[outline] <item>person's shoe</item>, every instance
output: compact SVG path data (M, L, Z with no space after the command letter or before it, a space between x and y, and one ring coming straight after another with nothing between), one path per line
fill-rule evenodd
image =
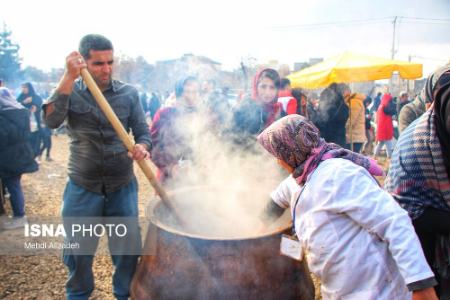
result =
M36 157L35 160L39 165L41 162L41 157L39 156L40 157Z
M7 214L4 214L0 215L0 228L2 228L4 223L10 220L11 219Z
M9 219L8 221L4 222L2 228L5 230L10 230L24 227L27 223L28 224L26 216L22 216L24 217L14 217Z
M51 162L54 160L50 157L46 157L46 161Z

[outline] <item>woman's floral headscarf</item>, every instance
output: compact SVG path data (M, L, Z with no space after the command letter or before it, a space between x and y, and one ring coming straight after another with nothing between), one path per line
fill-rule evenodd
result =
M288 115L274 123L263 131L258 137L258 142L270 153L278 159L282 160L294 169L293 176L299 184L303 184L306 180L308 175L316 169L321 161L332 158L341 158L349 160L356 164L366 168L372 175L379 176L383 175L383 170L375 161L362 155L342 148L335 144L326 142L320 136L319 130L309 121L305 118L299 115Z

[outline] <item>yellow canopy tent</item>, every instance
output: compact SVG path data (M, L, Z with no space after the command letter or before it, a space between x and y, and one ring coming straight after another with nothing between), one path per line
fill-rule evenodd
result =
M398 71L401 77L405 79L414 79L422 77L422 64L412 63L396 60L392 60L364 55L355 54L350 52L345 52L343 54L329 58L322 62L300 71L291 74L286 77L290 80L293 88L299 87L309 89L313 89L327 86L334 82L338 83L343 82L347 83L385 79L391 78L393 72Z

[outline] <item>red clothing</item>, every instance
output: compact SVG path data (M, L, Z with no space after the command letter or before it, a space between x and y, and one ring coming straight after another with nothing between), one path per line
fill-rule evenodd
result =
M183 135L182 124L184 120L182 118L194 112L194 111L183 109L176 107L166 107L156 111L150 131L152 140L152 149L151 154L152 160L158 168L157 176L158 180L162 182L171 177L171 171L174 165L176 165L180 159L185 159L189 156L191 151L186 141L186 137Z
M293 97L291 92L286 90L287 91L280 91L278 95L278 102L282 107L282 108L286 115L292 114L296 114L297 112L297 100Z
M382 98L381 103L377 111L377 126L376 137L377 141L388 141L392 139L394 134L393 127L392 117L384 112L384 108L388 106L389 102L393 100L392 96L389 94L384 94Z

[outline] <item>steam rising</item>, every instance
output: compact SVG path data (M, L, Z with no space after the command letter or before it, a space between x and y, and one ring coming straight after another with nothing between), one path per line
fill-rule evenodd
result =
M177 228L181 231L185 230L189 233L218 238L232 238L248 236L254 236L256 231L263 224L259 217L270 198L269 194L285 176L281 171L274 158L264 151L255 141L251 147L243 147L235 144L227 133L229 128L223 124L216 124L212 123L213 118L206 109L200 108L197 112L185 114L177 120L176 128L185 139L179 146L184 148L179 150L184 154L178 165L179 172L168 185L170 191L174 192L171 200L179 213L189 228ZM289 224L289 213L279 221L285 225ZM174 225L165 214L160 221ZM277 224L265 229L276 229Z

